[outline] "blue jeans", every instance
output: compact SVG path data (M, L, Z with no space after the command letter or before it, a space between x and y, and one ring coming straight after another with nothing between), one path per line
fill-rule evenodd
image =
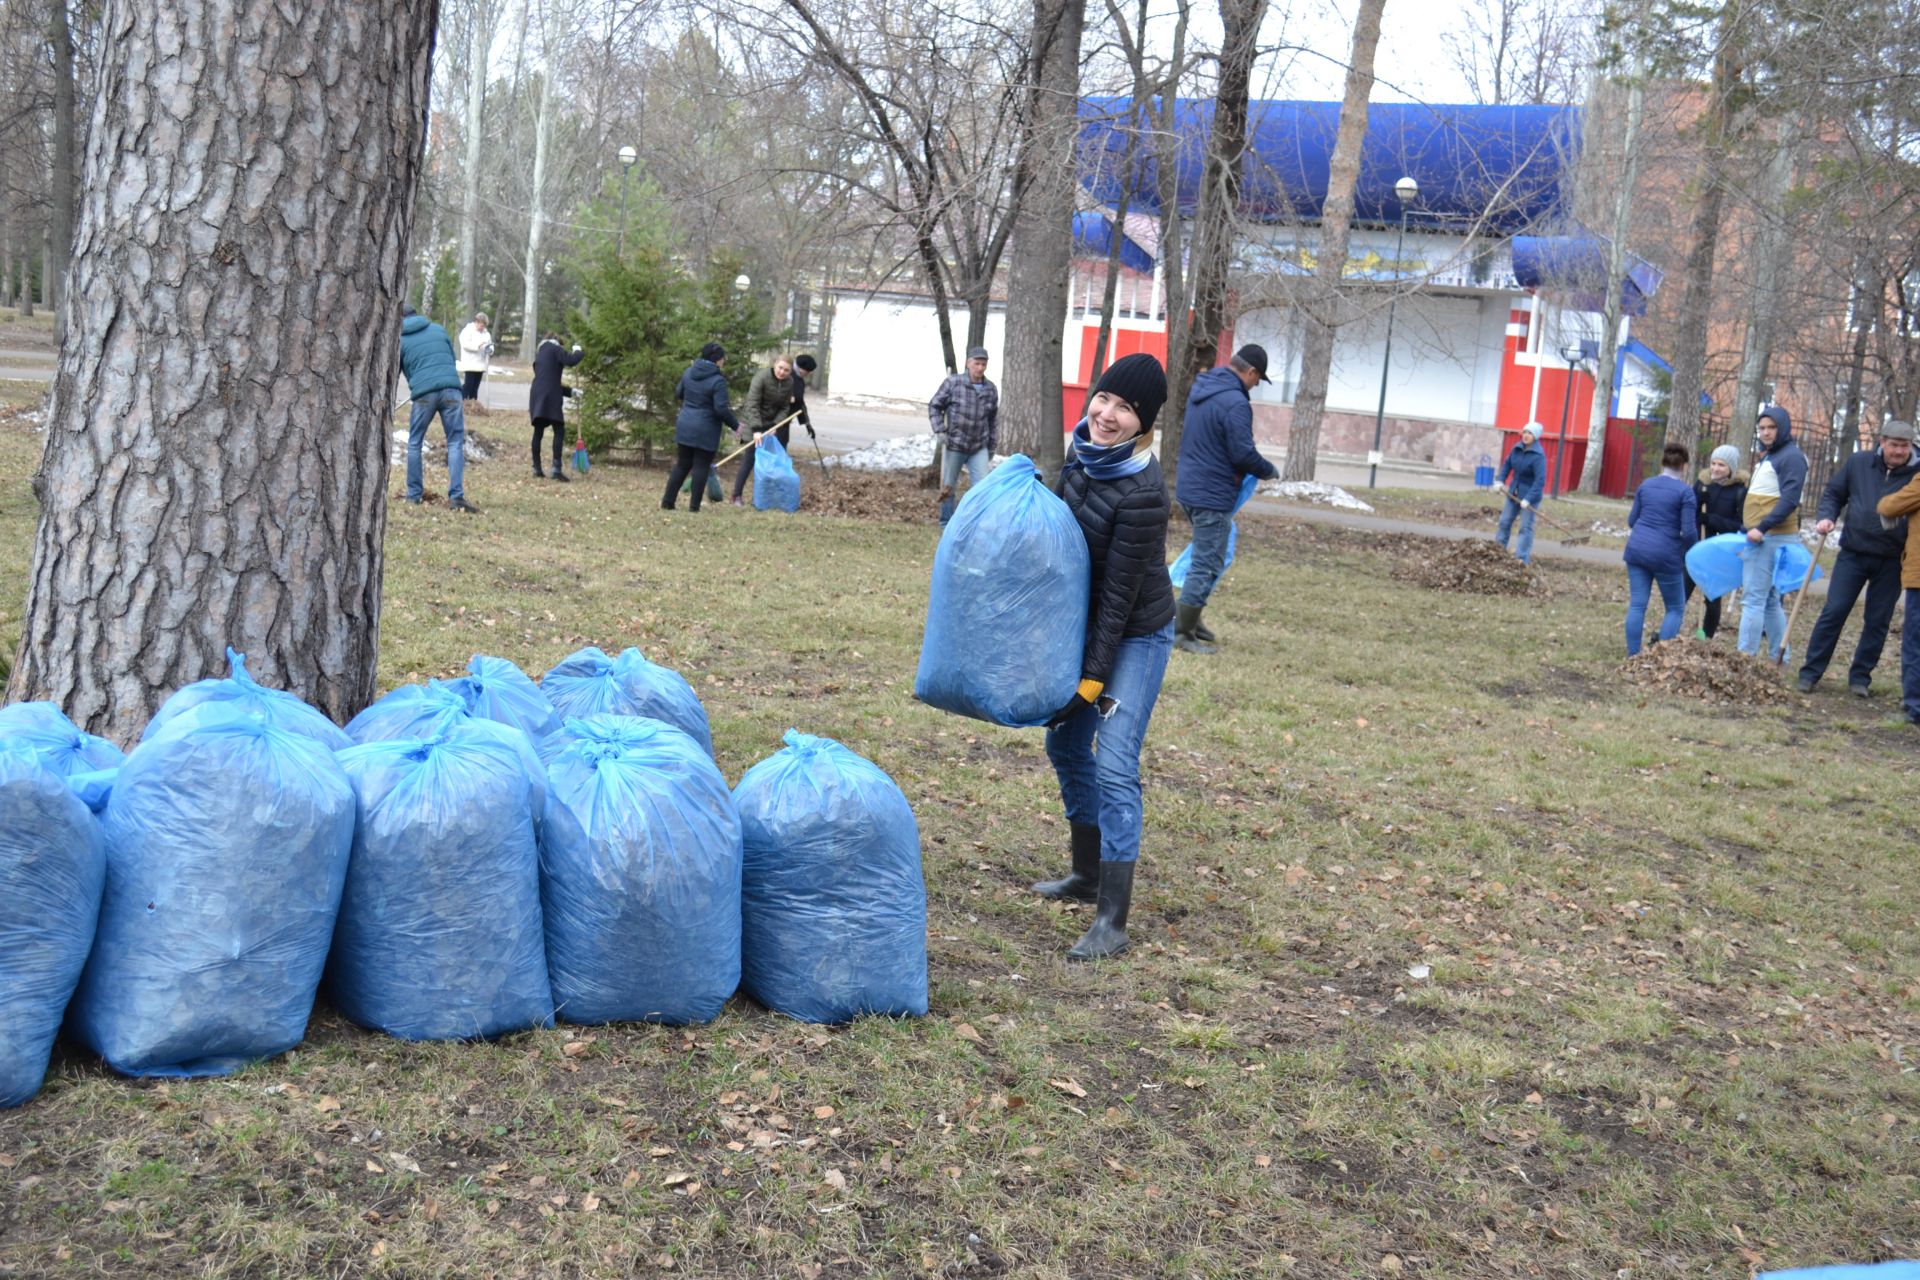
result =
M1140 750L1172 649L1174 629L1171 622L1152 634L1121 641L1104 690L1096 704L1046 734L1046 750L1058 778L1068 821L1100 828L1102 860L1131 862L1137 858L1143 827L1142 790L1139 769Z
M1872 674L1880 658L1895 609L1900 602L1900 557L1863 555L1844 549L1839 552L1830 577L1826 603L1810 635L1800 676L1819 681L1832 659L1840 634L1863 589L1866 599L1862 628L1847 678L1851 687L1870 687Z
M1534 540L1534 526L1537 509L1531 506L1523 511L1516 499L1510 496L1505 499L1495 538L1496 542L1504 548L1508 545L1509 537L1515 521L1515 515L1519 515L1519 531L1513 554L1524 564L1529 563Z
M1657 640L1663 642L1676 637L1682 622L1685 596L1682 570L1677 568L1660 572L1629 563L1630 600L1625 620L1626 654L1630 657L1640 652L1644 638L1645 621L1653 585L1658 584L1664 607L1664 615Z
M989 449L982 448L970 454L962 454L947 446L942 452L941 481L943 490L952 490L956 486L963 463L969 476L969 488L979 485L988 473L991 461ZM948 523L957 505L958 494L940 499L940 522L943 526Z
M1902 662L1902 710L1907 720L1920 725L1920 588L1908 588L1904 590L1905 609L1901 650Z
M1781 593L1772 586L1780 548L1798 540L1797 535L1790 533L1768 533L1760 544L1749 542L1739 550L1743 564L1742 609L1738 637L1738 651L1750 655L1759 653L1764 638L1769 656L1779 659L1786 640L1787 618L1781 602Z
M1229 537L1233 524L1233 512L1185 507L1192 527L1192 554L1179 599L1181 606L1204 607L1213 589L1224 572Z
M463 499L464 447L464 418L461 392L457 387L426 394L412 401L407 456L406 499L417 502L423 495L423 475L422 448L428 428L437 412L440 417L447 444L447 462L449 474L447 497L451 501Z

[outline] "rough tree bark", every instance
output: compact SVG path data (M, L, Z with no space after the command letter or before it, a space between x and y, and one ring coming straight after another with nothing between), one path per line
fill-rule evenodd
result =
M1169 354L1185 349L1191 318L1187 299L1181 217L1178 208L1178 92L1185 68L1187 30L1190 14L1190 0L1177 0L1175 28L1165 76L1157 88L1158 102L1153 105L1157 192L1160 213L1156 250L1164 286ZM1167 421L1160 431L1162 469L1170 492L1176 487L1180 445L1190 381L1185 364L1171 359L1168 371L1169 397L1163 415Z
M75 56L67 0L54 0L50 7L49 39L53 61L53 95L54 103L51 163L50 241L53 272L45 283L48 306L55 311L56 337L61 335L65 277L73 240L74 201L77 184L75 145Z
M1684 285L1674 346L1666 441L1696 452L1701 429L1700 398L1705 384L1705 362L1710 330L1714 267L1726 190L1725 173L1730 153L1733 109L1739 71L1734 49L1734 33L1740 6L1731 0L1725 4L1706 102L1700 124L1701 150L1688 250L1683 271ZM1734 431L1754 424L1733 423Z
M1624 304L1624 287L1641 155L1640 135L1644 111L1644 65L1636 65L1628 88L1619 169L1609 171L1603 179L1614 191L1610 241L1607 254L1607 274L1601 318L1601 343L1595 381L1596 387L1590 410L1588 444L1578 485L1579 492L1597 495L1603 467L1608 417L1613 399L1619 335Z
M1361 153L1366 134L1375 54L1379 39L1385 0L1361 0L1356 18L1341 114L1330 164L1328 192L1323 208L1314 272L1304 294L1301 372L1289 433L1284 474L1287 480L1310 480L1314 478L1335 338L1344 317L1346 298L1343 282Z
M1182 365L1184 387L1218 362L1219 334L1233 322L1229 312L1228 272L1233 252L1247 139L1251 77L1266 0L1220 0L1223 29L1217 89L1204 162L1192 263L1193 317L1182 349L1169 355Z
M520 358L530 363L538 346L539 305L545 225L545 186L553 116L552 89L555 77L554 46L548 30L549 14L542 5L540 27L544 52L541 90L538 98L535 128L535 144L531 181L530 218L524 272L524 303Z
M484 135L484 108L491 29L487 0L472 0L468 50L468 76L465 118L465 161L463 169L462 210L458 265L463 321L477 312L480 290L476 261L477 229L479 214L481 154Z
M48 404L48 443L34 486L41 503L21 644L7 696L54 700L85 729L130 743L168 690L225 670L224 647L246 651L253 671L344 722L375 690L386 491L386 419L397 374L399 313L427 111L435 0L380 5L320 0L293 9L229 0L108 0L70 281L69 327Z
M1034 0L1032 37L1020 155L1014 184L1018 206L1010 250L1009 277L1016 282L1009 300L1006 333L1006 368L1001 414L1001 448L1027 453L1046 475L1055 475L1064 459L1062 396L1063 336L1070 281L1080 43L1084 25L1084 0Z

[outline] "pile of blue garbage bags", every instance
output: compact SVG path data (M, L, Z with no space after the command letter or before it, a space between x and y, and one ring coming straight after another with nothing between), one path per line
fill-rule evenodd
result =
M291 694L256 683L237 653L227 675L186 686L167 699L130 753L80 730L48 702L0 707L0 1107L20 1106L40 1090L55 1041L63 1033L131 1077L225 1075L298 1045L320 993L355 1024L406 1040L479 1040L560 1022L707 1022L740 992L786 1017L830 1024L866 1015L921 1016L927 1011L926 900L916 819L900 788L878 767L837 742L796 732L730 789L715 760L706 713L688 681L630 648L614 658L593 647L567 657L537 683L508 660L476 655L464 677L395 689L341 728Z

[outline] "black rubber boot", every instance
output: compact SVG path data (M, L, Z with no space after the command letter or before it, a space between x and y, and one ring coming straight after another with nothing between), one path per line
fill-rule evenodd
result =
M1098 826L1070 823L1071 859L1071 873L1062 879L1037 883L1032 886L1035 892L1048 899L1096 902L1102 865L1100 857L1101 840Z
M1191 633L1194 638L1204 643L1211 644L1217 642L1217 636L1204 624L1203 617L1204 605L1195 614Z
M1098 902L1094 921L1083 937L1068 950L1068 961L1083 961L1115 957L1125 952L1131 944L1125 931L1130 905L1135 865L1133 861L1103 860L1100 864Z
M1177 604L1176 636L1175 647L1183 651L1204 654L1216 653L1211 632L1204 638L1197 634L1203 608Z

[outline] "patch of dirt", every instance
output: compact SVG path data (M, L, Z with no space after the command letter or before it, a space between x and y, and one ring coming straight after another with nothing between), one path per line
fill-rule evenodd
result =
M1476 538L1453 542L1436 539L1408 538L1410 542L1429 544L1424 548L1408 548L1410 554L1399 557L1390 571L1396 579L1436 590L1499 596L1544 596L1544 583L1523 563L1490 541Z
M1789 701L1778 670L1762 660L1690 639L1677 639L1654 645L1624 662L1619 669L1630 683L1657 692L1735 706L1775 705Z
M835 469L831 475L823 475L817 465L803 466L800 513L921 524L937 523L939 506L934 496L920 487L916 472L873 473Z

